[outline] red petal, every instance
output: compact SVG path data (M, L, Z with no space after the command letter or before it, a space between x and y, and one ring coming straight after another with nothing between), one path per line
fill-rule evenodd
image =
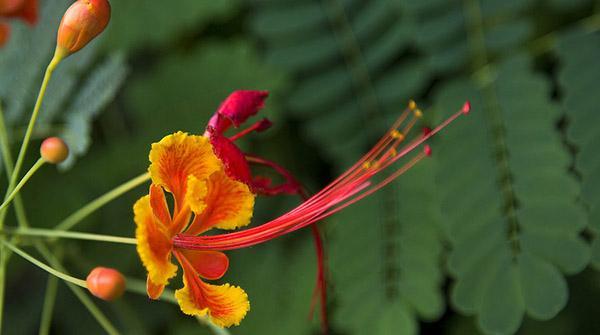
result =
M238 90L229 95L222 103L217 111L210 120L208 126L213 128L217 133L222 133L229 128L232 124L236 127L238 127L250 117L256 114L264 106L264 102L268 95L268 91L244 90Z
M224 253L216 251L204 251L182 250L175 251L183 256L184 256L200 277L210 280L216 280L221 278L227 271L229 264L228 258Z
M209 130L211 143L215 154L222 162L225 168L225 170L228 176L243 183L250 185L252 180L249 166L244 154L242 152L233 142L219 133Z

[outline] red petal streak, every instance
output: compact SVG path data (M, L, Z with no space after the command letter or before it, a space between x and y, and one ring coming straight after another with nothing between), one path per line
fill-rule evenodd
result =
M216 251L204 251L182 250L174 250L174 253L179 254L177 258L184 257L194 269L200 277L210 280L216 280L221 278L227 271L229 264L228 258L224 253Z
M153 184L150 187L150 203L153 213L165 227L169 227L171 223L171 217L166 201L164 192L161 186Z
M165 286L166 285L162 285L156 284L151 281L149 275L147 278L147 293L149 297L150 298L154 300L158 299L162 294L164 290Z
M399 150L396 149L404 139L404 135L397 130L406 118L413 110L408 108L400 117L391 128L374 147L353 166L325 188L289 212L271 221L247 230L231 233L208 236L190 236L183 234L176 235L173 240L174 245L181 249L208 250L231 250L255 245L302 228L325 218L377 191L405 172L421 160L427 156L423 150L417 154L382 180L376 183L371 179L376 175L390 166L414 150L464 113L462 108L435 128L427 135L414 139ZM403 129L410 130L415 118L420 117L415 115Z

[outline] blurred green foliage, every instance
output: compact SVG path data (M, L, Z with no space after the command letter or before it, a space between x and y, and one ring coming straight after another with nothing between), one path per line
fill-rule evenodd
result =
M176 130L201 133L208 118L231 91L238 89L266 89L272 92L263 114L275 122L275 127L244 142L245 149L282 163L314 192L363 154L413 97L425 109L425 125L433 125L471 99L473 112L432 140L434 155L383 190L324 222L329 263L330 298L328 306L333 334L594 334L600 331L594 310L600 298L600 238L600 157L596 145L600 145L598 83L600 79L600 2L592 0L421 0L254 0L147 2L114 0L112 21L103 37L61 64L49 88L35 136L61 135L67 139L75 154L63 169L44 168L24 189L24 200L32 226L50 228L89 201L147 169L149 144ZM318 322L308 320L317 265L309 232L299 232L267 244L231 253L231 267L224 280L246 289L253 307L241 326L228 330L233 334L318 334ZM69 0L44 0L39 24L33 28L15 23L10 43L0 51L0 94L16 149L54 45L55 30ZM208 334L212 331L180 313L177 306L131 293L116 303L95 302L124 334ZM4 334L37 333L47 275L14 256L9 267ZM132 278L144 278L144 271L132 246L62 241L52 249L61 253L68 270L80 278L97 264L116 267ZM75 230L124 236L133 236L131 205L147 190L141 186L86 219ZM102 328L61 283L51 331L56 334L103 333ZM255 225L279 215L299 202L293 196L259 200L254 218Z

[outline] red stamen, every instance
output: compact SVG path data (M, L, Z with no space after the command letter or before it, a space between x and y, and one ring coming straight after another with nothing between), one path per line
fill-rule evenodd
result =
M266 130L272 126L272 125L271 121L266 118L263 119L258 121L253 124L247 128L228 138L233 142L237 140L254 131L259 132Z
M395 149L398 139L394 132L407 115L406 111L394 125L370 151L347 171L322 190L291 211L265 224L239 232L208 236L188 236L181 234L174 237L173 243L176 248L203 250L228 250L241 248L259 244L288 233L305 227L323 219L372 194L388 184L432 152L427 147L401 167L378 183L374 184L371 178L405 156L456 119L468 111L468 103L460 110L451 116L424 136L413 140L399 151L392 155L390 149ZM383 156L377 158L382 152Z

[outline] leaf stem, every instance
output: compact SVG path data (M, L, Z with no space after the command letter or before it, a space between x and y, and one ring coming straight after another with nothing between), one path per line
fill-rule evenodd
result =
M149 173L146 172L124 183L87 204L69 216L57 225L55 229L60 230L69 230L78 223L97 210L106 204L130 190L142 184L150 179Z
M0 206L0 212L6 208L19 192L20 190L35 173L38 170L47 162L43 158L39 158L36 162L24 176L21 180L15 187L10 194L6 197L4 202Z
M51 274L59 278L76 285L87 289L86 281L82 280L66 274L55 269L38 260L13 244L9 242L4 240L0 240L2 244L15 253L37 266Z
M4 233L12 235L27 236L36 236L54 238L61 238L85 240L108 242L125 244L136 245L137 243L135 238L122 237L118 236L89 233L66 231L49 229L27 228L20 228L14 229L6 228L0 231L0 234Z

